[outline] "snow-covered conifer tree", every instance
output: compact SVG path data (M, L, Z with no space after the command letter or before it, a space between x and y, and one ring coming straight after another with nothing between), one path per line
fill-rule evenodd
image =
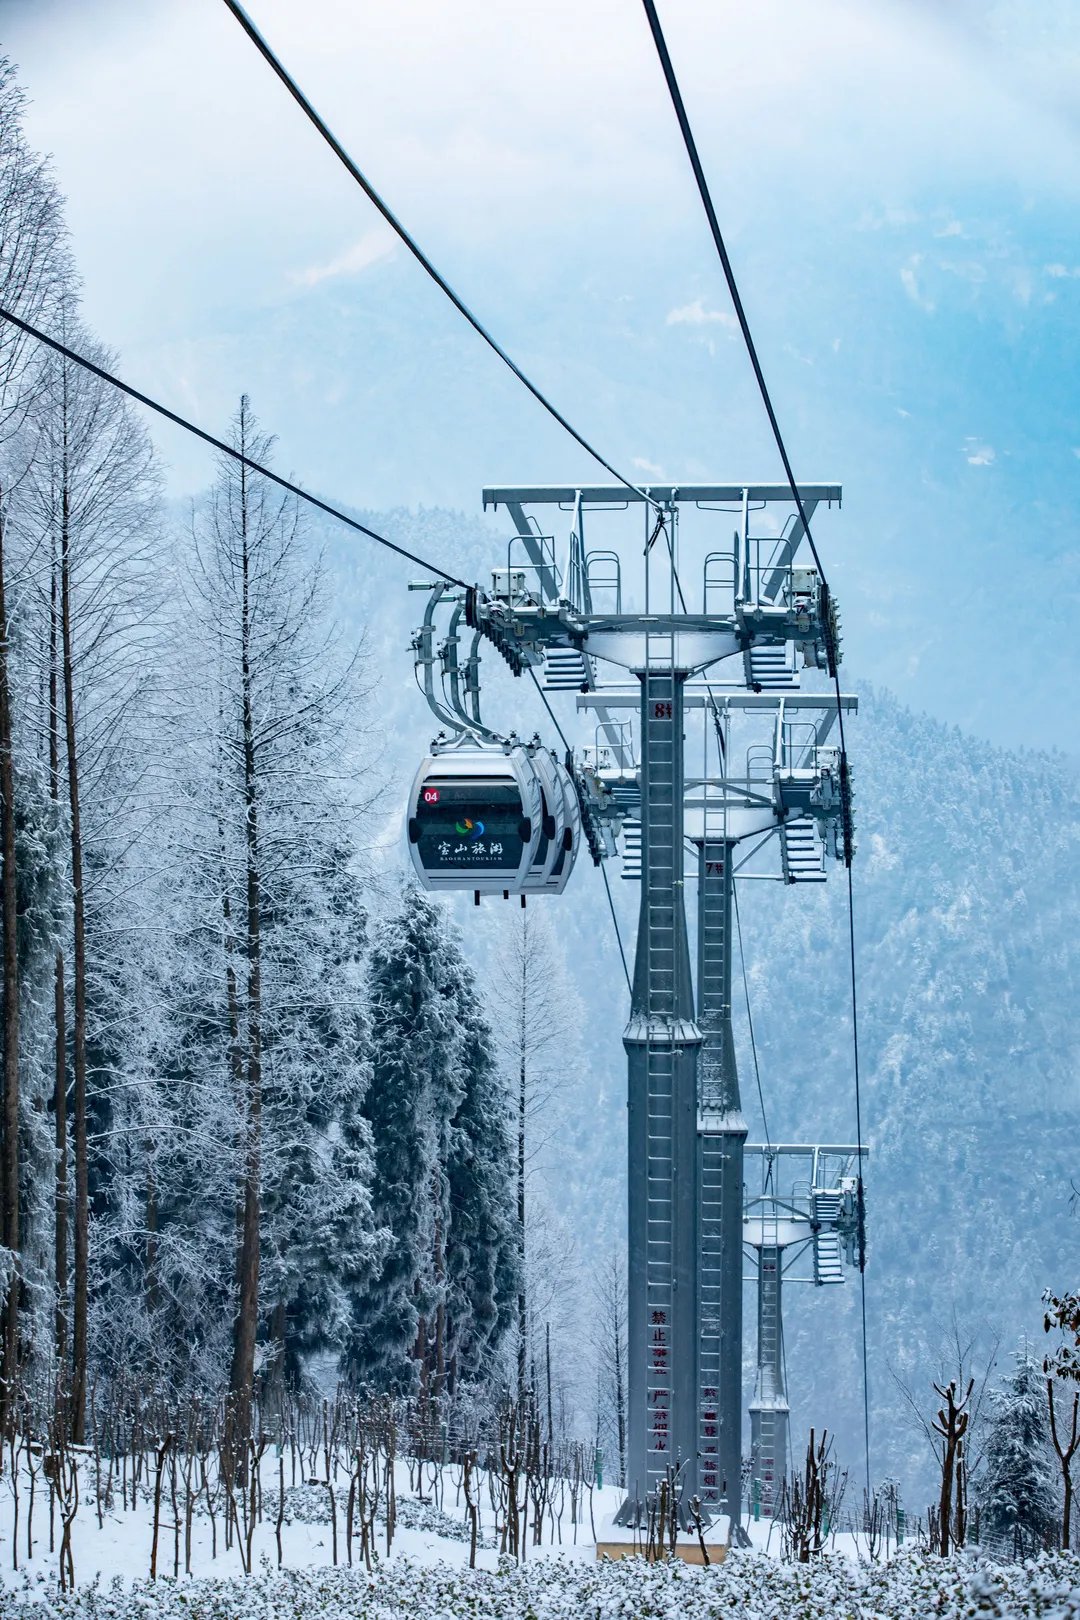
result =
M983 1538L1005 1556L1025 1556L1039 1549L1055 1531L1057 1516L1055 1469L1049 1443L1045 1387L1041 1366L1025 1346L1015 1353L1015 1370L991 1396L992 1408L991 1425L985 1448L983 1481L979 1495Z
M473 974L462 958L458 970L458 1066L463 1094L451 1126L447 1175L451 1224L446 1249L451 1377L454 1383L481 1383L493 1377L502 1347L515 1322L518 1287L518 1238L515 1189L515 1156L510 1097L497 1058L493 1034L481 1007Z
M441 906L409 883L398 910L377 928L371 957L372 1077L365 1106L374 1139L376 1174L373 1197L376 1220L392 1237L381 1269L357 1300L346 1370L355 1381L378 1390L408 1391L419 1387L436 1396L463 1383L480 1383L491 1375L513 1315L517 1285L517 1239L508 1099L475 983Z
M385 1239L375 1231L371 1201L372 1143L363 1105L370 1079L370 1036L363 962L367 938L367 915L354 857L344 843L339 815L324 801L325 818L294 833L300 859L278 874L265 931L269 1025L265 1086L265 1127L269 1148L264 1167L263 1308L274 1369L295 1383L308 1360L325 1355L335 1365L350 1330L353 1297L368 1281L385 1248Z
M174 678L186 701L174 719L176 808L172 820L190 949L180 977L181 992L199 1009L178 1052L177 1101L191 1121L200 1113L218 1143L211 1175L172 1175L159 1187L158 1287L167 1255L180 1256L184 1240L205 1255L186 1277L213 1261L238 1206L242 1212L239 1251L225 1313L234 1323L229 1379L238 1438L246 1431L257 1366L271 1376L318 1350L340 1351L351 1295L380 1254L368 1197L371 1163L369 1131L360 1111L367 1082L364 999L358 963L366 926L354 831L365 804L357 794L358 658L337 652L318 559L305 556L299 510L244 465L223 457L212 497L195 515L193 556L180 574ZM232 441L243 456L265 463L272 450L244 398L234 420ZM217 1312L222 1282L219 1270L209 1309Z
M410 884L405 889L400 910L379 926L374 941L369 974L372 1024L372 1073L364 1110L372 1131L375 1160L373 1203L375 1222L391 1234L388 1250L368 1289L354 1302L354 1322L345 1366L352 1379L376 1390L406 1392L416 1388L425 1367L429 1327L445 1302L446 1174L441 1152L455 1108L445 1104L455 1087L456 1013L444 947L445 918L440 908Z
M206 914L187 850L162 834L157 871L138 873L142 923L109 974L110 996L139 1010L115 1048L109 1132L103 1147L108 1161L109 1204L94 1227L91 1341L96 1365L107 1373L121 1367L144 1382L191 1394L219 1389L227 1373L234 1299L237 1161L235 1100L223 1082L222 1029L226 1027L225 990L206 940Z

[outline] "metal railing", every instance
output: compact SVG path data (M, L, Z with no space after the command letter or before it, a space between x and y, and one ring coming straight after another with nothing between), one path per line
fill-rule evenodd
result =
M623 773L625 769L623 762L628 758L633 760L633 721L609 719L595 727L593 749L582 750L585 755L591 755L597 769L616 769Z
M737 568L735 552L713 551L706 556L703 567L703 610L706 615L728 612L735 593ZM715 602L716 594L723 592L723 605L718 607Z
M791 561L779 561L786 544L784 537L769 536L749 537L737 533L735 537L735 552L732 558L733 577L732 584L734 599L737 606L764 604L772 606L781 605L789 609L795 606L796 596L794 577L796 573L809 575L813 571ZM719 558L727 554L715 553ZM707 557L706 569L710 561Z
M559 594L562 576L555 559L555 545L554 536L537 535L533 536L514 535L508 542L506 571L496 570L493 574L493 589L495 594L512 606L517 605L536 604ZM526 542L539 550L539 560L529 556ZM515 549L525 553L515 557Z
M806 721L790 721L778 717L776 729L774 763L777 773L784 774L796 770L808 770L816 767L818 746L816 723Z
M585 578L591 611L596 611L596 599L599 594L607 593L614 596L614 606L605 610L618 614L622 613L621 563L617 552L608 550L595 550L587 553L585 560Z
M754 792L766 787L770 790L774 780L775 744L753 744L746 750L746 784L749 791Z

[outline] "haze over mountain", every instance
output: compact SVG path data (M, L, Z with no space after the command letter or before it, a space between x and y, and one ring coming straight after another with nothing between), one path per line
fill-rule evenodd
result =
M827 0L795 13L779 0L740 9L669 0L663 17L756 337L799 477L843 482L844 516L821 535L845 613L850 668L909 702L997 741L1074 748L1065 695L1075 680L1075 528L1080 422L1072 358L1080 331L1079 139L1073 96L1080 36L1075 6L974 0L942 6ZM86 315L135 383L220 429L244 388L280 438L280 461L322 492L364 506L436 504L476 512L484 482L592 479L597 471L489 354L391 237L217 0L105 1L87 9L62 0L5 0L5 40L30 92L29 137L56 155L85 292ZM303 7L262 0L255 19L350 150L493 331L613 462L634 478L762 478L779 472L640 10L604 0L562 0L542 10L408 0L376 16L326 0ZM210 478L205 451L175 431L157 428L174 492L194 492Z

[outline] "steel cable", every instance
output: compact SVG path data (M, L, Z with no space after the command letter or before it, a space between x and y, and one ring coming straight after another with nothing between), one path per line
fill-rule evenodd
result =
M827 588L827 577L809 523L750 328L668 48L654 0L643 0L643 5L668 90L735 313L791 493L823 587ZM862 1132L861 1081L858 1036L856 959L850 832L850 819L845 820L844 857L847 868L848 917L857 1144L860 1150L857 1175L858 1241L861 1294L864 1438L867 1495L870 1500L869 1382L866 1319L865 1253L865 1206L862 1169ZM849 771L838 672L834 655L830 660L837 703L842 791L849 794Z
M465 589L469 588L465 582L421 556L394 542L288 479L239 452L235 448L124 381L113 373L0 305L0 317L67 359L160 416L202 440L220 453L246 466L286 491L394 553L434 573L448 582Z
M243 7L234 0L223 1L271 69L348 173L416 261L473 329L544 409L575 441L592 458L622 485L652 505L658 505L646 491L619 472L567 418L511 356L453 287L351 157L267 42Z

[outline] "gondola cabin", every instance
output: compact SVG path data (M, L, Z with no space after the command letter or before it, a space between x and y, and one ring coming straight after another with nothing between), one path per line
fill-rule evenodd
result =
M421 884L430 891L471 890L479 894L524 893L530 873L537 865L540 844L545 835L542 784L528 749L521 745L482 744L472 740L433 746L433 753L420 765L409 800L408 837L411 858Z
M541 781L546 830L551 836L542 842L542 848L526 882L526 893L562 893L575 862L580 836L580 809L576 788L566 768L547 750L537 747L532 753Z
M553 869L562 846L565 817L564 799L555 761L547 750L534 746L528 750L541 787L541 835L537 845L536 855L525 881L523 892L529 894L545 892Z
M565 766L556 764L564 799L564 828L560 844L560 849L547 882L548 892L561 893L565 887L577 857L581 832L581 810L576 786Z

